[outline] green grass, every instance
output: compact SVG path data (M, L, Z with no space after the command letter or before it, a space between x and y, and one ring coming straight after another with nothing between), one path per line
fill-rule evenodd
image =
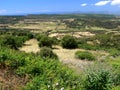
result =
M113 59L109 59L108 62L115 68L119 68L120 70L120 56L117 57Z
M112 88L112 90L120 90L120 86L115 86L117 87Z

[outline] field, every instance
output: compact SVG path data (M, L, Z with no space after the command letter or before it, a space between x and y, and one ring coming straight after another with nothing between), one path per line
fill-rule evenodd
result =
M83 14L85 15L79 14L66 14L64 15L38 15L16 16L0 16L0 90L59 90L119 90L120 88L120 16L108 15Z

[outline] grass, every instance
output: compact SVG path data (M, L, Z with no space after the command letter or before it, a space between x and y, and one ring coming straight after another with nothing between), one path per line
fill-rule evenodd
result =
M115 58L109 58L108 61L112 66L116 68L120 68L120 56L119 56Z
M112 90L120 90L120 86L115 86L117 87L112 88Z

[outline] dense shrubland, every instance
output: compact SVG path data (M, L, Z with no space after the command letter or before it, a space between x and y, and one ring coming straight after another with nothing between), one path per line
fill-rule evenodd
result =
M9 47L13 49L17 49L23 45L25 41L29 40L29 39L33 38L33 35L30 33L24 32L14 33L16 32L12 32L10 33L6 33L2 35L1 33L0 40L0 44L1 46L5 46Z
M16 51L5 47L1 47L0 52L0 66L4 68L7 67L11 70L13 70L12 72L19 76L24 77L22 76L26 75L26 74L30 76L30 82L28 82L26 86L22 87L26 90L30 89L30 90L46 89L50 88L55 89L61 89L63 86L65 89L69 89L80 88L79 81L80 83L79 77L73 74L73 71L68 69L66 66L62 65L59 61L54 59L44 58L44 59L40 57L40 55L31 54L27 54L23 52Z

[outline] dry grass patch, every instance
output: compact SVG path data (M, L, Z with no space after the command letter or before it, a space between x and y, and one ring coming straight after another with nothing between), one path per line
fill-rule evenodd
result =
M40 52L40 49L38 43L39 43L36 39L33 39L29 40L24 43L25 45L23 47L19 48L20 51L24 51L28 53L28 52L32 52L37 53L39 50Z

